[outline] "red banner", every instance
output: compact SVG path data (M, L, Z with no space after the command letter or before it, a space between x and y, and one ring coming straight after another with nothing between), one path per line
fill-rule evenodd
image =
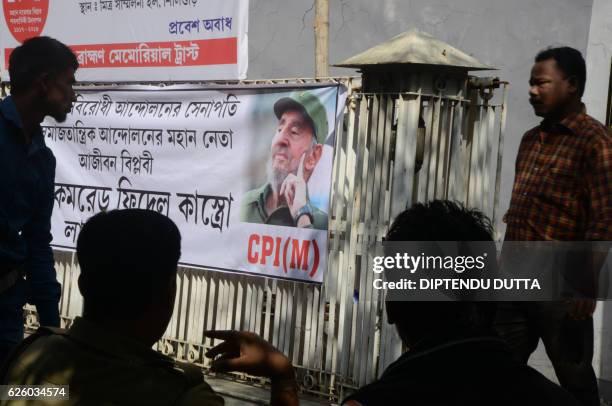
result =
M161 67L194 66L237 64L237 52L238 42L236 37L229 38L183 41L153 42L106 44L78 45L70 46L77 56L81 68L114 68L137 67ZM12 49L5 49L5 62L7 67Z

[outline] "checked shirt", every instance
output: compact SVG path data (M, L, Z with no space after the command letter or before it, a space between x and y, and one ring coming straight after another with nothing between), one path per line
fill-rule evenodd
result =
M558 124L545 120L538 126L526 132L522 139L517 156L514 182L510 206L504 218L507 225L505 241L575 241L612 240L612 136L606 127L587 114L583 105L582 110L567 117Z

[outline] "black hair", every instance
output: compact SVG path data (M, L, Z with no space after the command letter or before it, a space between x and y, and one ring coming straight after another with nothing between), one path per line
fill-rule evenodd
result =
M490 220L481 212L475 209L469 209L456 202L441 200L435 200L428 203L418 203L399 214L393 222L386 236L386 240L391 241L493 241L493 230Z
M79 235L77 242L77 255L81 270L79 285L87 310L101 317L129 319L138 317L161 294L167 291L171 278L175 276L180 255L180 233L176 225L167 217L154 211L138 209L127 209L98 213L86 222Z
M484 241L493 243L493 230L490 220L481 212L475 209L469 209L456 202L440 200L436 200L428 203L418 203L399 214L393 222L386 236L385 241ZM467 301L443 302L389 301L387 305L388 312L390 307L395 309L394 313L401 318L392 321L400 326L406 335L420 335L435 332L454 331L463 329L486 328L490 327L496 310L496 304L488 302L473 302Z
M28 88L35 80L40 75L46 73L50 75L54 75L62 72L70 68L76 71L79 66L76 56L66 45L55 39L45 36L29 38L21 45L15 48L10 55L9 60L9 69L11 92L13 94L17 94Z
M555 60L558 68L560 70L568 77L577 77L579 94L581 98L584 93L586 81L586 66L585 61L580 51L570 47L558 47L556 48L548 48L538 53L535 59L536 63L551 59Z

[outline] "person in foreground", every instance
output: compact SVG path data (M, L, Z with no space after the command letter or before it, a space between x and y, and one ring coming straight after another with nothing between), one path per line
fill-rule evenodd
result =
M510 348L491 330L493 304L485 302L428 302L386 301L387 322L395 325L402 342L409 349L387 368L378 380L361 388L344 400L343 406L397 405L402 404L435 406L450 405L571 405L578 406L578 402L567 392L530 367L514 360ZM490 221L481 212L466 209L455 203L444 201L434 201L427 204L417 204L397 216L386 236L386 241L489 241L493 242Z
M76 98L73 88L75 72L79 66L76 56L67 46L56 40L48 37L36 37L26 41L11 52L9 59L10 89L11 95L0 102L0 365L24 336L23 306L27 302L35 305L41 325L60 326L59 305L61 287L57 280L51 247L51 216L54 200L55 158L51 150L46 146L40 124L47 115L59 122L64 121Z
M171 405L223 405L223 399L204 381L201 369L194 365L178 362L150 348L161 338L171 318L176 294L177 265L180 255L180 233L175 224L168 218L154 211L131 209L96 214L83 226L77 241L77 255L81 269L78 283L84 302L83 317L77 317L69 330L42 327L15 350L0 373L0 384L21 385L69 385L70 404ZM213 361L212 368L218 371L240 371L271 378L273 405L296 405L297 400L293 369L290 363L282 354L256 335L242 332L206 332L211 337L225 339L223 343L210 351L210 355L222 354L221 358ZM41 399L35 404L45 404Z

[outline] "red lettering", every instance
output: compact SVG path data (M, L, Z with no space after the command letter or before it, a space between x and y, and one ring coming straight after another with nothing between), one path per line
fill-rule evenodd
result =
M308 258L310 242L309 240L303 241L300 248L299 244L299 240L294 239L292 242L292 246L291 261L290 267L294 269L298 269L300 268L305 271L308 271Z
M274 240L272 237L268 236L263 236L262 241L262 247L260 264L265 265L266 263L266 257L272 256L273 252L274 244Z
M313 247L314 258L313 259L313 269L309 274L311 278L316 274L319 263L319 254L316 240L302 240L265 235L251 234L248 240L247 260L251 264L256 264L267 265L268 261L272 261L271 267L277 268L281 268L286 274L289 268L309 272L310 247ZM290 267L287 263L290 258ZM289 248L292 252L289 254Z
M259 245L259 239L260 241L259 235L255 234L253 234L249 237L248 248L247 258L249 262L249 263L253 264L257 263L258 259L258 253L253 251L253 244Z
M281 250L282 238L280 237L276 237L276 245L274 261L273 265L278 268L280 264L279 259L279 255Z

